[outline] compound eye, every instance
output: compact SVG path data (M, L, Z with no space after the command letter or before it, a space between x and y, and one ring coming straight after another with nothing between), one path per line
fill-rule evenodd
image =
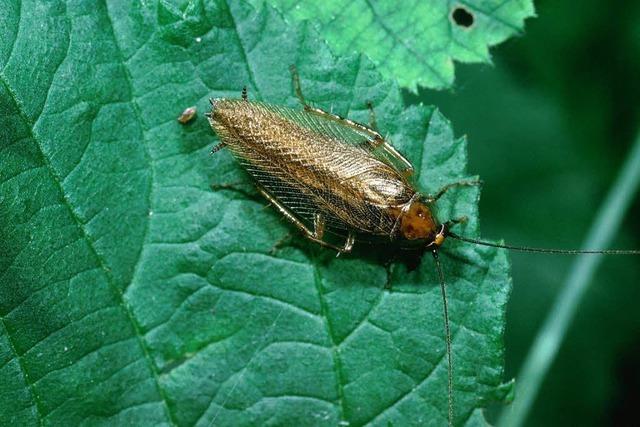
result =
M422 206L418 206L415 213L418 218L422 219L426 218L427 213L425 209Z

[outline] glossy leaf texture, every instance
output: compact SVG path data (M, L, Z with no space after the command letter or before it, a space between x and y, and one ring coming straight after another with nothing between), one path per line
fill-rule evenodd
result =
M372 59L384 76L396 79L402 86L416 92L418 86L434 89L450 88L454 83L454 61L469 63L491 63L489 48L523 31L525 19L535 15L533 0L414 0L398 2L393 0L331 0L319 2L295 0L266 0L276 6L288 17L294 20L307 20L316 26L335 52L341 54L347 54L355 51L366 54ZM255 5L264 0L251 0Z
M306 95L314 104L366 122L366 101L374 102L380 128L418 166L417 184L426 193L466 176L465 140L454 138L450 124L434 107L404 107L398 87L382 78L364 56L334 57L310 25L287 25L278 13L266 6L255 10L245 3L218 0L205 2L141 4L33 1L1 3L0 41L0 281L0 424L329 425L444 424L447 411L445 348L440 293L432 260L426 255L413 271L401 257L388 264L377 248L362 243L353 255L336 258L333 252L309 244L253 191L249 179L227 151L208 156L216 139L202 115L210 97L238 97L246 84L251 98L295 107L288 67L297 63ZM504 310L510 287L509 264L504 252L451 243L441 252L448 284L455 367L456 423L482 421L481 407L503 398L509 387L502 384ZM478 188L451 191L438 206L441 218L466 215L471 219L463 231L471 235L478 233ZM200 116L185 126L176 120L185 107L196 105Z

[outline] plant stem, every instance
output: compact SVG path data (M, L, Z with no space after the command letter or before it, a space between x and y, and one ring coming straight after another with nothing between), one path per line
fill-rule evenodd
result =
M581 255L575 260L564 285L536 338L521 369L516 390L517 395L512 406L504 410L497 424L502 427L519 427L526 420L542 383L554 359L588 285L602 260L602 255ZM616 236L626 211L631 203L640 183L640 134L639 134L618 177L601 206L590 229L584 244L584 249L596 249L607 248L614 236Z

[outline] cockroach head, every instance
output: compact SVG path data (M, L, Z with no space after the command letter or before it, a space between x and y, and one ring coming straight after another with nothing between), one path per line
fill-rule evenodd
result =
M403 238L409 240L425 240L428 242L436 242L440 228L441 228L436 219L428 203L419 199L412 201L408 208L403 214L400 221L400 232ZM440 238L438 245L442 243Z

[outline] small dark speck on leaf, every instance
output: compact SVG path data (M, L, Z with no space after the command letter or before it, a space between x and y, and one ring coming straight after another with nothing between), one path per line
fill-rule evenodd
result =
M193 107L186 108L177 119L181 124L186 124L189 122L196 116L197 110L195 106L191 106Z
M472 26L474 22L474 15L466 9L462 7L456 7L452 12L451 16L455 24L463 27L468 28Z

